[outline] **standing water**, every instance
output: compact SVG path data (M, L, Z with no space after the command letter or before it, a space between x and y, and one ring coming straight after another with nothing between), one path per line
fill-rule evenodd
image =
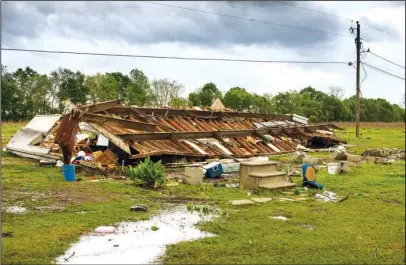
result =
M165 253L166 245L175 244L179 242L195 240L206 237L214 236L215 235L207 232L200 231L196 226L199 222L212 220L215 215L209 214L204 215L200 212L195 211L189 212L184 205L173 207L171 211L166 211L145 221L133 222L125 222L119 223L114 233L100 234L91 234L82 236L79 242L73 245L66 251L64 255L57 258L56 263L59 264L145 264L156 263Z

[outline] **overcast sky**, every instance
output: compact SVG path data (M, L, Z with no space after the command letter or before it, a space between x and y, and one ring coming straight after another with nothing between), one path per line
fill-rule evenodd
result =
M342 61L347 62L356 60L354 37L348 29L356 23L273 2L190 2L158 2L213 12L340 34L336 35L305 31L291 28L178 9L144 2L40 2L2 1L2 47L9 48L38 49L88 52L193 57L211 57L263 60L326 61ZM40 54L23 52L1 51L1 62L11 71L21 67L29 66L42 73L47 73L59 67L82 71L87 74L117 71L126 73L135 68L141 69L149 78L171 78L185 85L184 95L208 82L214 82L223 92L234 86L244 87L250 92L274 94L292 89L301 89L308 86L327 92L329 86L339 86L343 88L347 97L355 94L355 69L344 64L332 65L311 65L186 61L137 58L123 58L76 55ZM405 3L388 1L376 2L298 2L287 3L361 21L361 37L368 41L363 43L365 49L370 48L374 53L405 66ZM405 81L381 73L366 67L367 76L361 87L363 97L382 97L393 103L401 104L405 89ZM405 69L397 67L371 55L366 55L365 62L402 77L406 76ZM397 35L401 38L376 30L372 27ZM361 79L365 78L362 70Z

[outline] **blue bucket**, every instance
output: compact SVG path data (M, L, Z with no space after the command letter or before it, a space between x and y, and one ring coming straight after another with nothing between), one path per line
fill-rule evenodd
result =
M62 167L62 171L64 178L64 180L69 182L71 181L75 181L75 166L71 164L67 165L63 165Z

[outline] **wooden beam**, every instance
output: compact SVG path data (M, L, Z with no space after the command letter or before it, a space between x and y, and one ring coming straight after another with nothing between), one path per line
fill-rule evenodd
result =
M89 123L90 126L97 131L114 143L116 145L125 152L130 155L132 155L128 144L122 139L119 137L111 133L103 127L97 124L91 123Z
M270 128L264 127L255 129L237 130L208 131L169 132L144 133L136 134L116 134L121 138L127 140L137 140L141 141L150 140L163 140L172 138L177 139L188 139L211 138L230 138L237 137L248 136L253 134L258 136L268 134L277 135L283 132L291 133L295 131L299 128L303 129L308 127L309 128L320 128L324 125L312 125L314 126L301 127L279 128Z
M81 106L77 106L77 108L87 113L89 113L102 112L115 107L120 106L121 103L120 100L110 100L112 101L107 101L98 103L85 105Z
M149 132L154 132L156 128L156 125L151 123L146 123L128 120L117 118L115 118L103 115L84 113L82 119L84 121L90 123L95 123L103 125L108 125L120 127L124 128L129 129L139 130Z
M218 118L225 117L234 118L238 117L245 118L259 118L277 120L291 120L292 116L290 115L274 115L262 114L243 112L222 112L216 111L181 109L154 108L145 108L141 107L137 108L131 107L120 106L118 107L113 107L106 111L113 114L128 114L135 109L147 115L166 116L196 117L205 118Z

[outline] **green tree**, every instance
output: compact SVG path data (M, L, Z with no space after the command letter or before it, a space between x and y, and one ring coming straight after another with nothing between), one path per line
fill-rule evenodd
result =
M273 101L276 109L276 113L281 114L291 114L296 111L297 112L296 108L296 104L297 92L295 91L290 91L288 92L283 92L279 93L273 97ZM296 113L299 114L301 113Z
M201 103L200 98L198 92L192 92L188 95L188 99L191 105L194 106L201 106Z
M200 99L202 106L211 106L213 102L216 98L222 98L222 94L219 89L218 89L214 83L207 83L202 87L200 95Z
M396 104L394 104L392 105L393 113L393 121L406 121L405 116L405 109Z
M127 102L131 105L143 106L146 105L151 105L153 97L148 78L145 75L142 71L137 69L132 69L129 74L130 82L127 88L126 96Z
M204 86L191 93L190 93L188 98L192 105L197 106L201 106L208 107L212 105L213 101L217 98L222 99L222 94L220 90L218 89L214 83L206 83Z
M21 110L23 106L21 91L17 89L17 86L15 81L13 75L7 72L7 67L2 65L1 66L1 116L2 120L9 120L16 121L26 118L22 116Z
M35 104L33 96L32 98L34 87L34 77L38 76L38 73L29 67L24 68L26 69L19 68L12 74L15 81L16 87L18 91L18 96L20 101L21 107L19 111L21 112L21 117L25 118L29 118L33 116L35 111Z
M235 87L234 87L229 90L226 93L223 100L225 106L236 110L238 111L242 111L249 110L251 106L253 101L252 99L252 95L245 90L245 88Z
M252 101L251 110L256 113L269 114L269 115L275 112L275 107L273 99L272 101L272 96L269 94L265 94L262 96L259 95L254 93L252 96Z
M52 113L54 112L50 103L51 97L52 97L51 82L48 77L47 75L37 75L33 77L32 78L32 83L31 96L34 107L34 114L47 114Z
M131 80L128 75L125 75L119 72L115 72L111 73L106 73L106 75L111 76L113 76L116 81L119 85L118 94L120 99L126 100L126 91L127 91L130 84L131 84Z
M87 76L85 80L85 86L89 92L89 97L92 102L112 100L120 98L121 86L120 80L117 80L114 75L108 74L102 74L98 73L98 74L91 76Z
M80 71L74 72L68 69L59 68L51 73L51 82L52 90L56 95L56 102L58 106L59 112L62 112L64 108L63 104L64 100L69 99L72 103L77 104L83 104L87 103L88 93L88 87L84 85L85 77Z
M169 106L173 107L184 108L188 106L189 105L189 101L187 99L180 97L172 99L171 100L169 103Z
M151 85L152 89L152 93L154 105L157 106L168 106L171 101L179 98L179 94L183 86L177 82L173 80L173 81L168 80L170 79L156 79L154 80L153 80Z

